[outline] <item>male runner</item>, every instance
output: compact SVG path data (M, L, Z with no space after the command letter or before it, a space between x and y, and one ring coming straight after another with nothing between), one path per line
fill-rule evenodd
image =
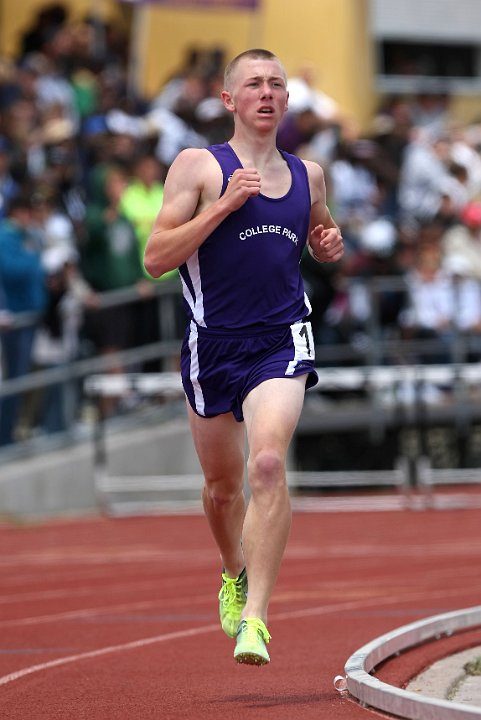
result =
M285 471L286 453L302 409L305 389L315 384L313 337L308 319L310 308L298 267L305 244L318 262L335 262L343 256L342 237L327 208L324 178L320 166L280 151L276 146L276 132L288 105L287 76L279 59L269 51L254 48L236 57L226 68L222 100L234 119L234 132L230 142L203 149L187 149L180 153L170 168L165 184L163 205L147 245L144 260L146 269L156 277L179 266L189 323L181 352L181 369L193 439L204 474L203 504L212 533L220 551L223 568L219 604L221 624L226 634L237 639L234 654L236 662L260 665L270 661L266 646L270 636L266 626L268 606L290 531L291 511ZM246 508L244 496L244 453L246 437L249 451L247 465L250 499Z

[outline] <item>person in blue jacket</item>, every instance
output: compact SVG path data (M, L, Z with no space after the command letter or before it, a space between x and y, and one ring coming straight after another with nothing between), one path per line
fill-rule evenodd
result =
M41 260L41 249L39 241L33 230L31 199L27 193L22 193L13 198L9 204L6 217L0 221L0 281L4 294L5 310L9 313L13 325L2 332L1 337L3 376L5 380L16 378L29 373L31 368L32 346L37 323L46 302L46 285ZM0 445L10 445L15 439L15 430L21 398L21 394L12 394L0 399ZM15 316L24 313L32 313L32 322L17 324Z

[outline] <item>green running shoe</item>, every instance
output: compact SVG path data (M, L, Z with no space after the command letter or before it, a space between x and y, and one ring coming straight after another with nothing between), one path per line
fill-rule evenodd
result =
M241 622L237 634L237 639L234 654L235 660L239 663L254 665L263 665L270 662L270 658L266 648L266 643L268 643L271 637L263 621L258 618L247 618Z
M242 611L246 603L248 586L246 570L245 568L237 578L230 578L224 573L222 573L222 586L218 596L219 602L219 612L222 629L230 637L235 638L239 625Z

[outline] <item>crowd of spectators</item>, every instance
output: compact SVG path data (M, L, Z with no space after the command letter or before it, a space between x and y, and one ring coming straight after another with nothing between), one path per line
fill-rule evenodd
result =
M161 205L165 173L180 149L228 140L233 121L220 100L226 58L222 48L189 50L182 65L152 98L142 97L129 78L128 37L119 25L90 16L74 24L62 3L44 6L20 42L16 59L0 58L0 326L3 378L10 379L37 369L65 364L88 353L101 355L159 340L158 306L152 291L155 281L146 275L141 259L150 228ZM360 133L352 119L344 116L334 100L322 93L313 67L303 67L289 82L290 108L279 131L279 147L320 163L325 171L329 204L346 240L346 258L334 267L316 265L306 253L302 268L313 308L313 328L318 345L362 347L369 339L368 328L375 308L382 337L437 338L441 342L433 356L420 356L422 360L449 359L453 336L481 334L481 119L464 126L452 122L448 97L432 95L387 99L367 132ZM66 428L62 385L48 387L30 412L29 425L51 433ZM19 432L21 396L12 395L0 401L0 446L14 442ZM142 301L116 307L101 307L102 292L131 287ZM368 280L387 276L394 279L373 295ZM16 313L35 312L35 324L13 324Z

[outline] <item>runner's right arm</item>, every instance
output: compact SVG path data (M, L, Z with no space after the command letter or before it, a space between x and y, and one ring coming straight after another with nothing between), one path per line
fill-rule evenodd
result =
M163 205L155 221L144 255L144 267L154 277L159 277L168 271L178 267L189 258L225 218L232 212L240 207L251 195L258 194L260 187L260 179L255 169L243 169L235 171L224 194L219 198L222 181L220 166L210 152L202 149L186 149L179 154L169 170L165 183Z

